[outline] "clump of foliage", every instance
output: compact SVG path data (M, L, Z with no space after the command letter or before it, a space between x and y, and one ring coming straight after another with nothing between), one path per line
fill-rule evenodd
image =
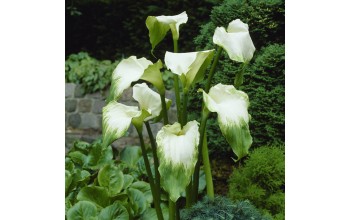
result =
M199 220L206 219L239 220L245 220L249 219L260 220L266 220L271 219L266 216L262 216L260 212L247 200L243 201L239 201L233 202L227 198L218 196L211 200L206 197L203 198L203 200L198 202L189 209L184 209L181 213L181 219L186 220Z
M91 144L80 141L75 142L73 146L68 153L65 160L65 194L66 216L68 220L73 219L88 219L98 217L98 219L127 219L131 218L154 219L156 216L156 212L152 207L153 199L149 183L147 182L147 177L144 162L141 153L141 148L137 146L130 146L123 149L120 153L119 160L115 160L111 146L106 147L102 147L101 140L97 140ZM167 207L163 205L163 213L167 215Z
M104 60L100 61L94 58L90 57L88 53L84 52L80 52L77 54L71 54L65 62L65 81L78 84L81 84L86 94L87 93L91 93L104 90L106 87L110 85L111 81L111 76L113 71L119 62L117 61L113 62L109 60Z
M246 160L244 165L234 170L234 171L229 181L229 197L234 200L242 200L247 199L253 203L257 208L267 214L271 214L276 219L280 220L284 219L284 210L285 206L284 201L285 195L284 190L285 180L284 176L285 168L284 149L280 147L270 147L264 146L256 149L251 153L250 158Z

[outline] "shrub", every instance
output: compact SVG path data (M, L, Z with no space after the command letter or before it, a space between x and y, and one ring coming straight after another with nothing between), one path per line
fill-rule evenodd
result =
M265 213L269 213L276 219L284 219L284 187L285 181L284 176L285 168L284 149L281 147L270 147L264 146L254 150L246 161L244 165L236 169L231 176L229 182L229 198L236 200L242 200L247 199L253 203L257 208Z
M247 201L237 201L234 203L230 200L224 197L217 197L212 201L205 197L204 196L203 200L198 202L190 208L182 210L181 215L181 219L186 220L194 220L211 219L244 220L250 219L261 220L267 220L270 219L266 216L262 216L260 212L251 204Z
M91 57L85 52L81 52L77 54L71 54L65 62L65 81L74 83L82 85L85 93L92 93L97 91L101 91L107 87L111 82L111 76L113 71L117 65L118 61L113 62L113 64L110 60L106 60L100 61L95 59Z

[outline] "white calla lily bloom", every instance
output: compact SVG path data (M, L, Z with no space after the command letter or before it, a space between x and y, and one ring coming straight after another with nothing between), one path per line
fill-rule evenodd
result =
M209 65L213 55L214 50L208 50L204 51L195 52L181 53L174 53L166 51L164 60L168 70L169 68L171 71L179 76L185 88L189 89L191 85L203 79L206 68Z
M218 120L220 128L227 141L229 142L233 151L237 156L238 160L247 155L250 147L252 143L252 137L251 137L248 124L250 119L250 116L248 112L249 103L249 99L247 94L241 91L235 89L233 85L228 85L218 84L211 88L208 94L203 91L203 96L204 102L206 106L209 111L218 113Z
M191 179L198 157L198 148L199 140L198 121L189 121L181 130L181 126L177 121L172 125L166 125L157 133L156 141L158 145L157 152L160 163L159 170L161 177L161 184L165 190L169 193L170 199L175 202L185 190Z
M152 52L156 46L163 40L170 28L172 33L173 39L177 41L179 38L180 29L180 25L185 23L188 21L188 17L186 13L187 12L181 12L183 13L173 16L163 16L165 15L157 16L148 16L146 20L146 25L149 31L149 36L152 47Z
M105 145L109 145L114 141L124 135L130 126L132 119L141 116L143 110L147 113L147 117L142 120L147 121L159 116L162 110L161 101L160 95L151 89L144 83L134 85L133 90L133 98L139 102L140 109L136 106L129 106L113 101L109 102L103 109L103 141ZM170 102L170 100L166 98L166 102Z
M161 100L160 99L160 95L148 87L146 83L141 83L143 84L137 84L133 86L133 98L139 103L140 109L144 109L152 115L146 118L145 117L145 122L159 116L162 110ZM167 104L168 102L169 104L170 100L166 98L165 100Z
M103 145L108 145L125 134L130 126L132 118L137 117L141 115L141 111L139 111L137 106L129 106L119 103L115 101L110 101L103 109L102 125L103 141Z
M185 11L180 14L173 16L163 16L165 15L160 16L156 16L156 18L158 21L158 22L169 25L173 33L173 37L175 34L175 39L178 40L179 36L179 27L180 25L185 23L188 21L188 17L186 12Z
M113 72L112 78L112 82L111 86L110 95L109 101L114 100L118 100L124 90L130 87L132 82L139 80L142 76L145 70L148 66L153 64L153 63L145 58L143 58L137 59L136 56L130 56L130 57L121 61L117 66Z
M225 27L217 27L214 34L213 39L214 44L216 44L224 48L228 54L231 60L245 63L249 62L252 58L255 51L255 47L249 34L249 29L247 24L243 23L240 19L236 19L229 23L228 27L226 32Z

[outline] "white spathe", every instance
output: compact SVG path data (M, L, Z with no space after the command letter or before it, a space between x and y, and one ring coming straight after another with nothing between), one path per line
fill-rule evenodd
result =
M131 83L140 79L142 76L145 70L148 66L153 64L153 63L145 58L141 58L137 59L136 56L130 56L130 57L121 61L118 65L113 72L112 79L112 85L110 93L114 96L113 100L118 100L124 90L130 87Z
M180 14L172 16L165 16L163 15L154 17L158 20L158 22L169 25L173 33L173 35L177 41L178 37L179 39L179 27L180 25L185 23L188 21L188 17L186 11L185 11Z
M190 85L203 78L203 74L206 67L210 63L214 50L207 50L203 51L195 52L179 53L175 53L166 51L164 61L168 69L169 69L175 74L179 75L185 87L189 88Z
M203 99L206 107L209 111L218 113L218 118L219 126L223 134L230 145L233 151L237 156L238 160L247 155L250 147L252 143L252 138L250 134L249 127L249 123L250 117L248 111L249 103L249 99L247 94L241 91L235 89L234 85L228 85L218 84L211 88L208 94L203 91Z
M213 39L214 44L216 44L224 48L228 54L231 60L247 63L251 60L255 51L255 47L249 34L249 29L247 24L243 23L240 19L236 19L229 23L228 27L226 32L225 27L217 27L214 34Z
M119 103L115 101L110 101L103 109L103 115L102 119L103 131L103 141L104 145L109 145L115 140L123 136L126 132L130 126L132 118L137 117L141 115L141 111L138 110L138 107L134 106L129 106Z
M197 152L197 148L199 143L198 121L189 121L181 130L181 126L177 121L172 125L167 125L162 128L158 133L156 139L159 148L163 153L165 161L174 165L178 165L182 164L186 168L190 168L195 164L197 160L196 156Z
M162 110L161 100L160 95L148 87L146 83L141 83L143 84L137 84L133 86L133 97L139 104L140 108L145 110L149 113L152 115L148 117L143 120L147 121L159 116ZM166 103L167 102L171 101L168 99L166 99Z

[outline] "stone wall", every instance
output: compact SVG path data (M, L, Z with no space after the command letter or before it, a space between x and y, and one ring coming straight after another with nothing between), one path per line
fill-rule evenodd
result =
M65 147L67 152L75 140L82 140L87 142L91 142L102 136L102 108L106 105L105 100L108 94L108 91L98 92L91 94L84 94L83 88L79 85L71 83L65 83ZM127 145L139 145L138 135L134 127L131 125L126 135L116 141L111 145L115 148L120 149ZM123 94L118 102L132 106L138 106L138 104L132 97L132 88L128 88ZM172 105L168 112L169 118L169 122L172 123L176 121L176 114L175 97L172 92L167 92L166 97L172 100ZM157 133L163 125L162 123L150 124L155 137ZM144 128L145 141L148 145L149 141L146 129Z

